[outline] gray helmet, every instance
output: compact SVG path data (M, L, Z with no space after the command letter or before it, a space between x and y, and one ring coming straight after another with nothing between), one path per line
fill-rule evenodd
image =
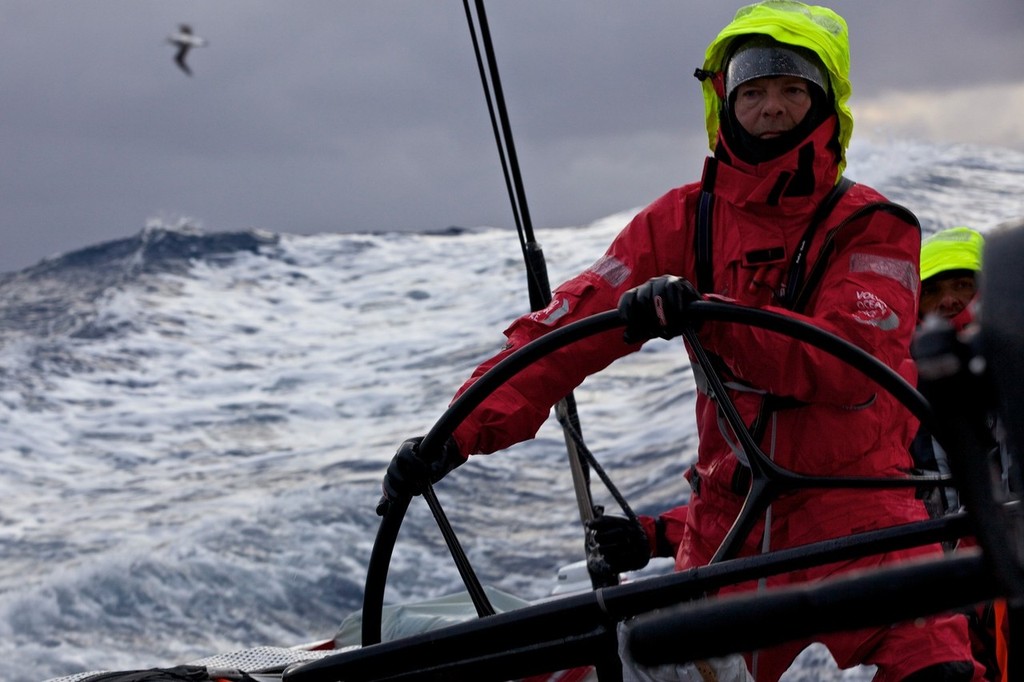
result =
M726 101L730 102L736 87L748 81L764 77L793 76L802 78L818 86L824 95L829 92L827 72L820 59L812 50L798 46L781 43L766 35L756 35L751 38L743 41L735 50L728 60L725 70L725 79Z

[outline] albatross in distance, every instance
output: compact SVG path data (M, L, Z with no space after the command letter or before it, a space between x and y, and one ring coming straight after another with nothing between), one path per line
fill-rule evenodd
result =
M186 62L186 57L191 48L205 46L207 41L194 35L190 24L180 24L178 33L168 37L168 42L176 46L178 50L175 56L175 62L187 75L191 76L192 72Z

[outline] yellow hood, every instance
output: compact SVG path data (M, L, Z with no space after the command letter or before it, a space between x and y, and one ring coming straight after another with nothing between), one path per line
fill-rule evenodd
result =
M839 120L839 139L842 149L839 170L840 176L846 164L845 156L853 130L853 118L848 102L851 93L849 40L847 24L842 17L826 7L808 5L792 0L765 0L759 3L746 6L738 10L732 22L723 29L707 48L703 69L715 73L721 73L732 40L738 36L752 34L765 34L782 43L808 48L817 54L828 71ZM706 125L709 137L709 145L713 152L717 141L720 108L724 103L717 93L711 79L705 79L702 83L705 105Z
M982 256L984 244L984 238L982 234L970 228L961 226L948 229L937 233L924 240L921 247L920 277L922 281L938 274L952 270L967 270L980 271L982 267Z

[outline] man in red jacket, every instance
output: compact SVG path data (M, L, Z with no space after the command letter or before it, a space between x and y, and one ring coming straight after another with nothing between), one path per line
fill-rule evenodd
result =
M382 484L388 498L417 494L473 454L491 453L534 436L554 404L589 376L655 337L677 337L688 324L688 304L706 297L774 311L812 324L853 342L915 382L909 348L918 315L920 229L915 217L867 186L841 181L851 130L848 36L845 21L829 9L786 0L771 0L743 8L708 48L701 78L711 150L701 180L669 191L638 214L593 265L555 290L550 306L512 322L503 352L479 365L459 394L508 354L555 328L618 307L627 329L595 335L538 361L496 390L463 421L439 453L420 452L416 438L400 445ZM912 467L908 449L917 422L892 397L827 353L767 331L743 325L704 322L698 338L718 359L734 402L746 424L759 423L760 446L778 465L798 473L831 476L902 476ZM678 532L677 568L685 569L709 563L742 507L751 477L733 431L720 422L714 397L699 391L696 405L699 443L697 463L686 472L693 493ZM911 623L819 636L840 666L877 665L877 680L981 680L981 668L972 661L964 616L941 615ZM807 491L782 497L772 504L770 525L761 520L738 553L749 555L929 518L911 488L896 489ZM929 545L768 578L768 586L823 579L843 571L873 567L941 550ZM809 641L769 648L748 659L756 680L776 681Z

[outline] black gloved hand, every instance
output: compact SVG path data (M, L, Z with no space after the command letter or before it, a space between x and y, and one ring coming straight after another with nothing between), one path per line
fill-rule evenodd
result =
M586 526L587 560L589 569L598 575L617 574L628 571L641 569L647 565L651 556L650 544L645 530L639 520L622 517L601 515L587 522Z
M619 314L626 323L626 327L623 338L628 343L639 343L657 336L666 339L670 339L681 334L688 320L687 309L693 301L701 300L702 296L690 282L683 278L670 275L664 275L649 280L645 283L624 293L620 299L618 306Z
M382 490L385 498L378 507L378 514L382 514L381 507L387 501L423 494L428 482L435 483L442 479L446 474L464 462L454 439L450 437L439 451L424 452L419 448L424 437L414 437L403 442L390 462L382 482Z

